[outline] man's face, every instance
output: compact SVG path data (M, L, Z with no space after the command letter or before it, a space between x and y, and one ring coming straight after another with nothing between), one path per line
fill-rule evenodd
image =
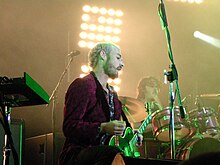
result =
M109 76L109 77L113 79L118 78L118 73L123 67L124 66L123 59L122 60L120 49L116 47L113 47L111 52L109 53L111 54L107 54L107 60L105 65L104 66L104 70L105 74Z
M159 91L157 87L155 86L147 86L146 84L145 89L145 94L149 99L153 99L157 96Z

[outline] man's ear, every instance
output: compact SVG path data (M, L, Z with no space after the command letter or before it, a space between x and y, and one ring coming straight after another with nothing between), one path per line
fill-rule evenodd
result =
M107 58L107 56L105 51L103 50L100 51L100 56L102 60L108 59Z

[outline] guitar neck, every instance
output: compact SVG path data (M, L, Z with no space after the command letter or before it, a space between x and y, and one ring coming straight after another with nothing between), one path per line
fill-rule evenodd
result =
M150 122L151 120L151 115L149 115L142 123L138 130L139 133L142 134L143 134L144 131ZM131 140L130 139L130 144L135 145L136 145L137 141L137 135L138 135L136 132L135 134Z

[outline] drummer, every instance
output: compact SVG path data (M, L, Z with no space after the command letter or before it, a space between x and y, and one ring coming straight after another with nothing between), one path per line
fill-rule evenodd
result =
M149 77L145 77L140 80L137 89L137 99L141 100L144 104L146 109L147 109L148 114L150 114L157 110L161 110L163 109L162 104L160 100L158 95L159 93L159 80L152 76L147 76Z
M162 104L158 95L159 94L159 90L160 84L158 79L152 76L147 76L149 77L145 77L141 78L138 84L137 89L137 96L136 98L142 102L145 107L147 115L148 116L152 114L154 112L158 110L162 110L163 108ZM144 156L150 158L158 158L159 150L158 149L158 144L156 139L154 136L153 130L151 122L150 122L144 132L144 139L146 139L146 143L148 141L153 141L155 147L151 146L152 144L153 143L145 144L149 146L146 148L151 148L152 151L144 151ZM142 122L134 122L130 124L132 125L134 129L138 129L140 126ZM139 149L141 153L141 148L139 148ZM145 148L145 150L149 150L147 149Z
M143 102L143 106L145 106L147 115L151 115L154 112L158 110L162 110L163 108L163 107L158 95L159 93L159 87L160 87L158 79L152 76L148 76L148 77L141 78L138 84L137 89L137 99ZM132 122L132 125L134 129L138 129L141 124L141 122ZM152 129L151 122L146 129L145 132L150 132L150 134L153 134Z

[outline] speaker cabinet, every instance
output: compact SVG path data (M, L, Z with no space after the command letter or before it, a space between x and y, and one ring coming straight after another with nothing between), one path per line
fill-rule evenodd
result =
M53 161L52 159L53 157L53 135L51 132L50 134L46 134L29 138L28 137L25 141L25 160L25 164L30 165L52 165Z
M30 165L57 165L59 154L61 149L64 142L64 138L62 134L63 133L56 133L54 137L53 135L55 134L51 133L47 133L49 134L44 134L39 136L35 136L30 138L27 138L25 141L25 148L26 146L25 153L25 164Z
M23 154L24 156L24 141L25 137L24 132L25 128L25 124L23 119L11 119L10 129L12 134L12 138L13 140L15 149L18 155L19 161L19 165L22 165L24 161L23 158L24 160ZM5 142L5 132L1 124L0 129L0 148L1 152L0 150L0 157L1 162L3 162L3 148L5 145L4 140ZM14 165L14 161L13 157L12 152L10 152L9 161L9 165Z

